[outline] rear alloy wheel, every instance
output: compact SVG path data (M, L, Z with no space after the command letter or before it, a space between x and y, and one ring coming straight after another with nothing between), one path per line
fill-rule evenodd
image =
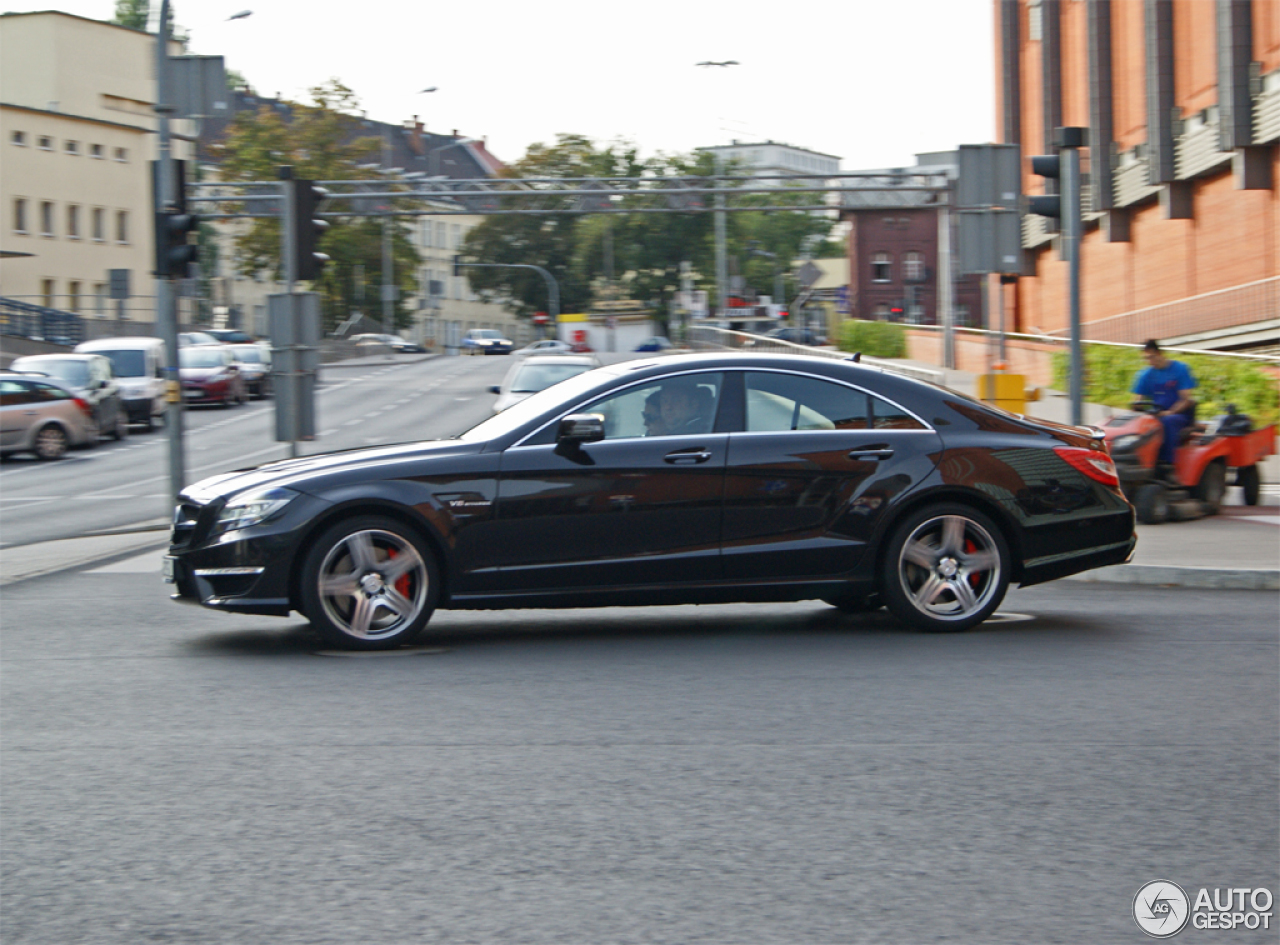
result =
M332 646L364 650L389 649L409 642L421 632L433 612L439 593L438 571L433 554L412 530L387 517L364 516L340 522L323 533L308 553L302 573L303 609L313 626Z
M883 564L882 589L885 604L896 617L913 626L928 631L962 631L980 623L993 613L1006 595L1012 560L1002 533L985 515L965 505L928 506L907 517L892 535Z
M66 454L68 447L68 439L65 432L57 425L49 424L39 430L36 435L34 443L34 452L40 460L48 461L60 459Z

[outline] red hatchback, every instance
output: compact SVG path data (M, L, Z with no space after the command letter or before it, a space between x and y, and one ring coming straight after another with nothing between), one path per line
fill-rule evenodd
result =
M248 398L245 380L237 364L233 353L228 347L220 345L194 345L180 347L179 352L180 377L184 401L191 403L218 403L224 406L244 403Z

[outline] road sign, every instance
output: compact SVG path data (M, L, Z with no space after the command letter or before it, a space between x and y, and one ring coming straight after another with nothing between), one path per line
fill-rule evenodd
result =
M961 209L980 209L997 208L1005 210L1018 210L1021 192L1021 168L1020 147L1015 144L988 144L984 145L960 145L958 155L957 206Z
M822 270L810 261L806 261L799 269L796 274L797 280L803 287L808 288L815 284L822 275Z
M548 315L544 312L538 311L532 318L533 323L541 325L546 324L549 320Z
M113 300L126 300L130 298L130 270L126 269L108 269L109 279L109 297Z

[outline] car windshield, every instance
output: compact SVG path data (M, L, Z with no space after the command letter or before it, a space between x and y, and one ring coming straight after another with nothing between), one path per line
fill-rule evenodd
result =
M180 367L193 368L212 368L221 366L225 363L223 350L206 347L193 347L179 349L179 359Z
M246 347L247 348L236 349L235 356L238 361L256 363L261 363L263 360L262 353L259 349Z
M140 377L146 375L144 350L136 349L128 349L124 350L95 350L95 353L100 354L108 358L112 363L114 374L118 377Z
M607 369L603 371L588 371L534 394L459 435L458 439L466 441L485 441L502 436L518 428L563 401L570 401L579 397L616 374L617 370Z
M473 337L484 339L498 339L502 337L498 331L494 330L477 330L473 332Z
M46 374L76 386L85 386L88 381L88 364L83 361L48 358L46 359L23 359L17 366L16 370L31 371Z
M535 393L582 373L591 369L591 365L567 363L526 363L518 372L511 386L511 393Z

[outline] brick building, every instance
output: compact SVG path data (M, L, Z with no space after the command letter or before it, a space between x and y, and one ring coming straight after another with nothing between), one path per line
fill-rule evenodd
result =
M1280 167L1280 3L1260 0L995 0L999 140L1021 144L1026 194L1044 193L1044 182L1030 173L1029 155L1052 153L1052 132L1059 126L1087 127L1087 146L1081 154L1084 173L1081 313L1085 338L1131 343L1153 336L1170 343L1219 348L1239 348L1280 343L1280 262L1276 256L1280 224ZM1042 217L1028 216L1024 225L1025 275L1005 296L1018 328L1061 335L1067 332L1067 268L1054 249L1055 236Z

